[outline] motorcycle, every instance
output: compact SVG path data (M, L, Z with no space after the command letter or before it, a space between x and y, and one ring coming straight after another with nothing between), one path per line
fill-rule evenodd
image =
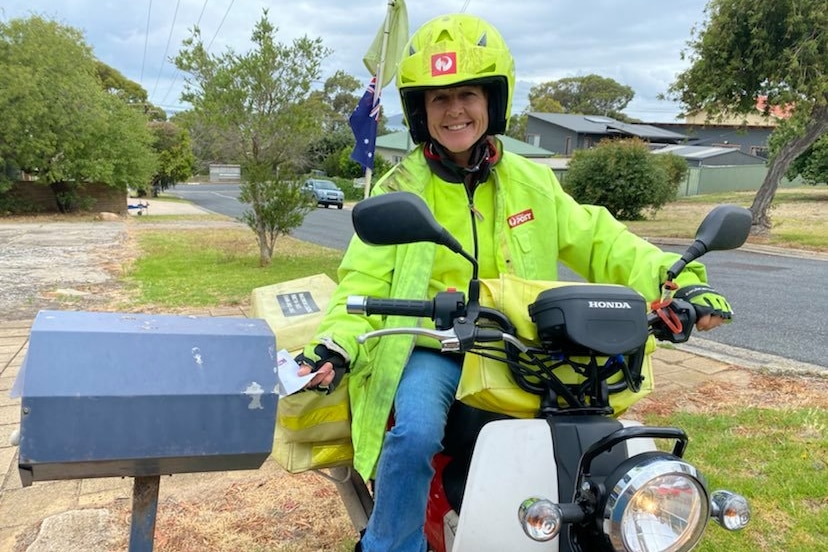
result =
M415 327L378 329L358 337L362 341L405 332L438 340L443 352L485 356L505 363L520 389L541 396L536 418L522 419L469 407L458 401L451 409L442 452L435 457L425 531L430 550L434 552L504 550L580 552L687 552L699 542L710 518L731 532L746 527L751 516L746 498L728 490L710 491L701 472L683 458L689 436L677 427L650 427L615 417L610 398L626 389L637 391L642 381L640 370L648 336L680 344L689 338L697 317L692 304L672 298L675 277L692 261L713 250L726 250L741 247L749 233L751 218L748 210L728 204L714 208L700 225L695 240L668 272L660 298L648 305L636 291L617 285L583 284L544 289L527 308L537 331L537 342L528 342L518 335L511 320L500 310L481 305L477 261L438 223L420 197L401 191L365 199L353 208L355 233L369 245L393 245L431 241L468 259L474 269L467 296L451 289L425 301L351 296L346 304L350 313L427 317L435 321L435 329ZM333 468L328 476L335 481L353 524L359 530L365 527L372 508L370 488L350 467ZM581 382L564 382L557 374L563 358L578 367ZM655 439L672 441L672 451L656 449Z

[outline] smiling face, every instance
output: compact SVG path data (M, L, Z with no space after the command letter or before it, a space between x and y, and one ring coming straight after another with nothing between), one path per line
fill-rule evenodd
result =
M426 89L425 94L425 105L428 130L431 137L446 149L455 163L467 168L472 146L483 136L487 129L489 121L487 96L481 85L470 85L439 89Z

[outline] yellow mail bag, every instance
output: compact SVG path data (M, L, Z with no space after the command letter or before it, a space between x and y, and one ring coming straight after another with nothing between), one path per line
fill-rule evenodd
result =
M348 374L330 395L314 391L302 391L280 398L277 407L273 457L286 470L293 473L348 464L354 455L351 440L351 420L348 390ZM288 351L295 357L312 338L325 312L336 285L326 274L311 276L253 289L252 295L252 316L264 319L276 336L277 347Z

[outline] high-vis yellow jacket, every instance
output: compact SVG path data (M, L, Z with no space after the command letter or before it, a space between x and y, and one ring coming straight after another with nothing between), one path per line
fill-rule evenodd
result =
M559 260L589 281L631 286L649 301L658 297L660 284L679 255L667 253L631 233L603 207L580 205L564 192L550 168L502 150L499 142L500 159L493 166L487 181L478 186L470 203L463 184L445 182L430 170L420 145L375 185L372 195L405 190L421 196L439 221L463 244L466 251L473 252L472 216L478 227L480 278L497 278L499 274L510 274L523 279L557 281ZM313 344L332 340L347 353L351 361L350 392L355 469L366 479L373 477L401 373L416 340L411 336L388 336L359 345L356 336L377 328L434 324L429 321L398 317L347 315L345 304L349 294L390 298L426 299L447 288L466 290L473 269L468 260L430 243L369 247L354 236L339 268L339 283ZM703 265L692 262L676 281L680 285L707 281Z

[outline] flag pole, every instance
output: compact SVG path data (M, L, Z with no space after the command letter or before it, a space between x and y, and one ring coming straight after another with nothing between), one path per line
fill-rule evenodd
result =
M373 103L373 107L376 107L379 101L383 85L383 70L386 56L390 30L392 10L395 4L395 0L388 0L387 5L387 10L384 24L383 37L379 62L377 66L376 82L374 92ZM368 197L370 193L371 183L373 170L370 168L366 168L365 173L364 198ZM376 156L374 151L374 158Z

